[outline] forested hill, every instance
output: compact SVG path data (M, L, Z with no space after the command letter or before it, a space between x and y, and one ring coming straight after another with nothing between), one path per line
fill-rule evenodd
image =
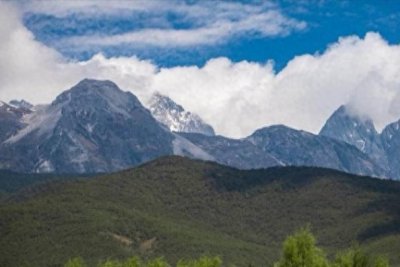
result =
M84 180L48 183L27 197L21 198L14 196L0 204L0 266L59 266L72 257L79 256L92 264L106 258L123 258L138 255L144 258L162 256L172 262L180 258L195 257L205 254L220 255L227 264L234 263L240 266L251 264L263 265L273 263L279 256L281 244L285 237L300 227L308 224L319 240L319 244L331 254L358 242L370 252L388 255L394 265L400 263L400 182L350 175L327 169L299 167L284 167L250 171L238 170L213 163L172 156L161 158L133 169Z

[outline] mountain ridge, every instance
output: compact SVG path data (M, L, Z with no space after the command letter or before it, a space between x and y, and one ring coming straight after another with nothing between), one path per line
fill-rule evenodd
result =
M63 92L49 105L36 106L26 113L11 118L8 123L0 124L0 133L4 132L0 146L0 169L9 169L22 172L89 173L98 172L110 172L128 168L164 155L179 155L210 160L238 168L249 169L286 165L298 165L328 167L352 173L374 176L398 178L400 174L394 166L392 172L386 165L376 161L377 157L370 153L361 151L357 144L329 133L317 135L283 126L270 126L259 129L249 136L238 140L214 135L214 131L198 117L185 110L171 99L160 94L156 103L157 112L166 112L163 117L173 117L173 123L182 124L179 132L171 131L159 117L158 121L151 112L132 93L123 91L113 81L84 79L70 89ZM392 149L394 158L391 162L392 167L399 156L396 149ZM8 118L7 108L5 116L0 113L0 120ZM351 120L342 114L340 120ZM326 124L335 126L330 118ZM345 129L356 131L350 127ZM2 109L7 106L3 103ZM193 133L185 133L186 130Z

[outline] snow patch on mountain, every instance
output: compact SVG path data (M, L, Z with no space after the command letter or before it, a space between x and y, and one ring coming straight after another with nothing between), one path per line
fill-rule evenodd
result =
M54 168L52 164L49 160L41 160L37 168L36 169L36 173L49 173L54 171Z
M20 140L32 132L37 131L37 135L40 136L44 134L49 133L53 130L61 116L61 107L54 107L45 105L38 108L35 113L31 113L25 114L20 121L27 125L27 126L22 129L5 141L6 144L14 143Z
M198 115L185 110L182 106L176 103L168 97L160 94L156 92L150 99L147 106L154 117L161 123L167 126L171 131L180 132L195 133L199 133L211 136L215 135L214 129L208 124L203 121Z

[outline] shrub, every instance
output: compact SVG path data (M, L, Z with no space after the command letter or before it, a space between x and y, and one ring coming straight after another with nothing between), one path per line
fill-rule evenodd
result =
M67 261L67 263L63 266L66 267L86 267L86 265L82 259L83 258L77 257L75 258L73 258Z
M377 257L375 260L373 257L366 255L368 254L359 247L360 246L356 246L343 253L338 254L333 264L333 267L389 267L389 263L388 260L382 257Z
M314 237L308 228L303 228L294 234L290 236L284 241L283 248L283 253L282 257L279 262L274 265L277 267L327 267L328 263L324 254L323 251L316 246L316 241Z
M177 267L221 267L222 263L222 260L218 257L208 257L204 256L196 260L181 260L177 263Z

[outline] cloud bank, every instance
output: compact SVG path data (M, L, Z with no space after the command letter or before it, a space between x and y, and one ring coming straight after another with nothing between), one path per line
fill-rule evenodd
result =
M109 79L115 81L122 89L131 91L144 101L156 90L169 96L187 109L197 113L213 126L218 134L236 137L242 137L252 133L255 129L274 124L282 124L317 133L329 115L342 104L349 104L353 113L365 118L371 117L379 130L390 122L400 119L400 45L389 45L378 33L369 33L364 37L350 36L341 38L335 43L331 45L321 54L296 56L281 72L275 74L273 62L262 64L244 61L234 62L226 58L211 59L202 67L192 66L168 68L159 68L151 62L133 57L121 57L107 58L99 54L87 61L71 61L63 57L56 51L39 43L21 22L21 15L15 7L0 1L0 99L7 100L22 98L35 103L50 102L58 94L84 78Z

